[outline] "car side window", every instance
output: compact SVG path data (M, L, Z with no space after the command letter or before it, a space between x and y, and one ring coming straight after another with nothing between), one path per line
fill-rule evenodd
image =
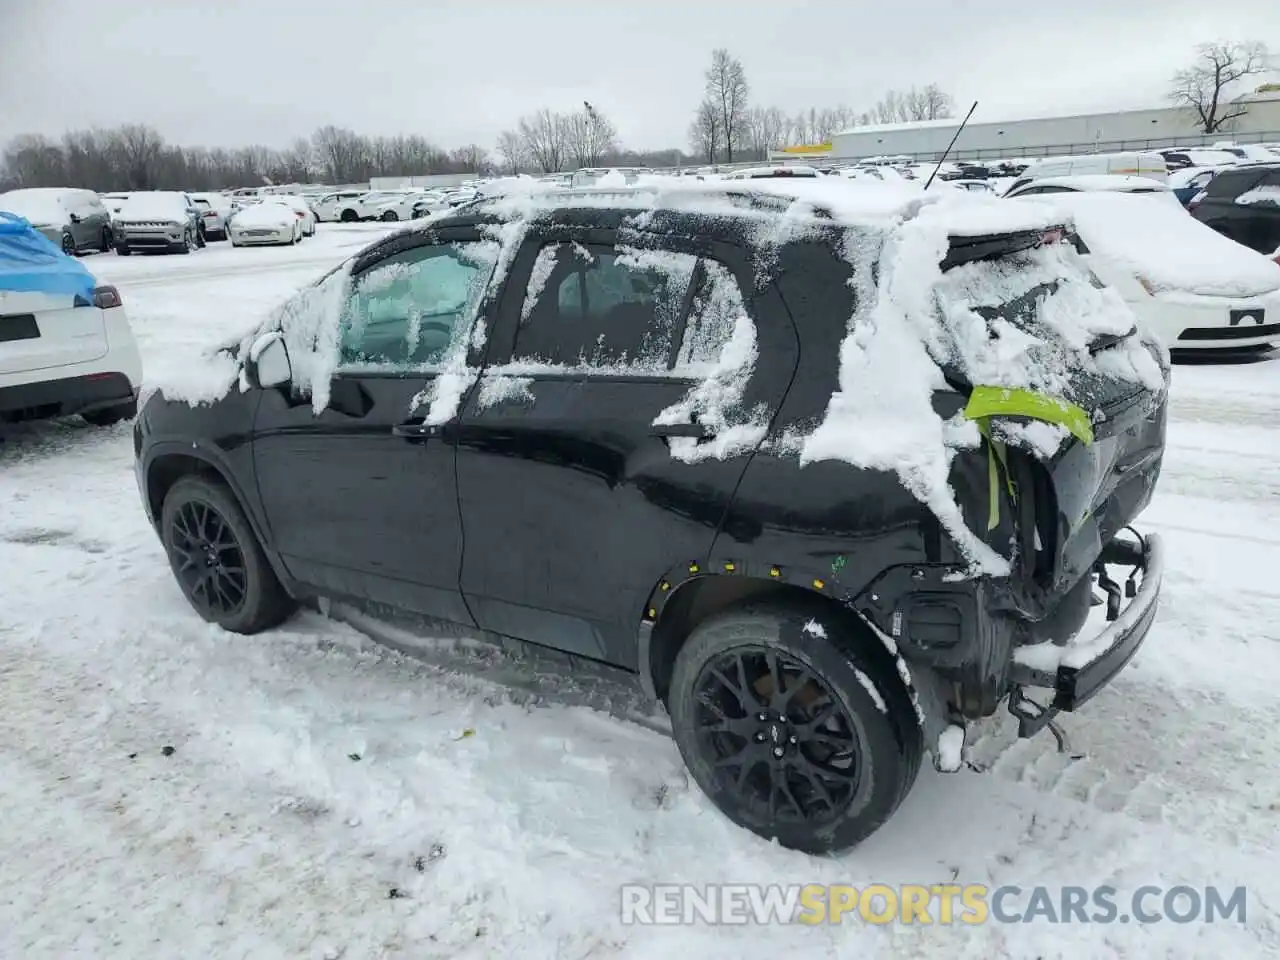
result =
M515 361L559 366L622 369L644 373L667 373L675 328L696 264L695 256L671 252L564 243L545 245L536 256L513 352Z
M340 322L340 368L388 367L421 370L441 362L451 347L465 342L497 259L497 244L491 241L468 241L416 247L391 256L355 276Z

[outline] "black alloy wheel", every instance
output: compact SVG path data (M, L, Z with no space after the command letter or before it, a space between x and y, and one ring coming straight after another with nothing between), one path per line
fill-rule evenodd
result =
M231 490L223 483L211 477L193 474L179 478L164 497L159 526L172 571L188 602L203 619L236 633L251 634L273 627L285 620L297 607L296 601L286 592L270 564L245 513Z
M822 680L800 661L775 648L748 646L730 650L707 662L695 682L696 720L700 748L721 775L724 789L736 795L739 805L757 810L770 820L806 823L816 827L836 816L852 802L862 774L858 733L849 712Z
M70 256L75 256L77 252L77 247L74 238L70 232L64 232L61 241L61 247L63 252Z
M169 520L167 542L171 555L176 561L175 572L184 593L205 619L214 620L233 615L243 607L247 597L247 572L243 549L226 519L210 504L194 499L184 501Z
M916 778L925 747L915 707L893 656L853 613L814 603L763 601L716 614L698 624L677 652L665 698L676 742L695 782L733 823L786 847L817 855L850 847L879 829L903 800Z

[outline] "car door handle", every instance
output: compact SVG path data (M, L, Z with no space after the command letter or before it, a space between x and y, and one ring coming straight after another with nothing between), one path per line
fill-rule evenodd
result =
M650 432L651 436L665 438L683 438L706 439L713 437L716 433L709 425L698 423L653 424Z
M441 427L437 425L431 425L418 421L407 421L393 426L391 432L393 436L412 442L421 442L441 435Z

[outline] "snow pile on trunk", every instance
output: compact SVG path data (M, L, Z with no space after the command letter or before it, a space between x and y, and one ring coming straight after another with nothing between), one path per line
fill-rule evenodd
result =
M863 468L895 471L902 483L936 515L976 574L1007 575L1010 564L967 526L948 479L954 449L977 443L976 428L961 421L945 423L932 407L933 391L948 389L943 368L974 384L1030 389L1071 401L1073 380L1083 371L1124 377L1157 389L1164 385L1160 365L1137 336L1105 352L1117 354L1100 364L1089 354L1089 343L1100 334L1124 335L1136 328L1133 314L1114 291L1095 286L1073 248L1063 242L1029 250L1013 259L970 263L943 273L941 266L953 238L1049 228L1055 224L1054 210L1041 206L950 194L942 201L920 206L915 216L880 231L852 231L845 253L854 269L858 305L841 348L839 385L820 424L801 446L801 464L835 458ZM1047 449L1052 438L1038 435L1032 441Z
M1189 216L1172 195L1123 195L1083 193L1056 195L1047 203L1020 199L1019 203L1047 206L1067 214L1094 257L1118 264L1157 291L1179 291L1228 297L1248 297L1280 289L1280 266Z

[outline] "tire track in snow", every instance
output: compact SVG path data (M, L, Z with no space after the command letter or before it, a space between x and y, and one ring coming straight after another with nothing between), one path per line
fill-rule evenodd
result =
M1162 823L1187 834L1230 845L1280 852L1280 798L1267 790L1269 773L1280 768L1280 741L1273 733L1280 725L1280 711L1273 705L1246 708L1221 696L1172 689L1122 680L1105 689L1078 714L1059 714L1059 723L1068 735L1070 753L1061 753L1049 730L1029 739L1018 739L1016 721L1004 712L973 726L966 758L976 768L1045 793L1074 800L1091 807L1150 823Z

